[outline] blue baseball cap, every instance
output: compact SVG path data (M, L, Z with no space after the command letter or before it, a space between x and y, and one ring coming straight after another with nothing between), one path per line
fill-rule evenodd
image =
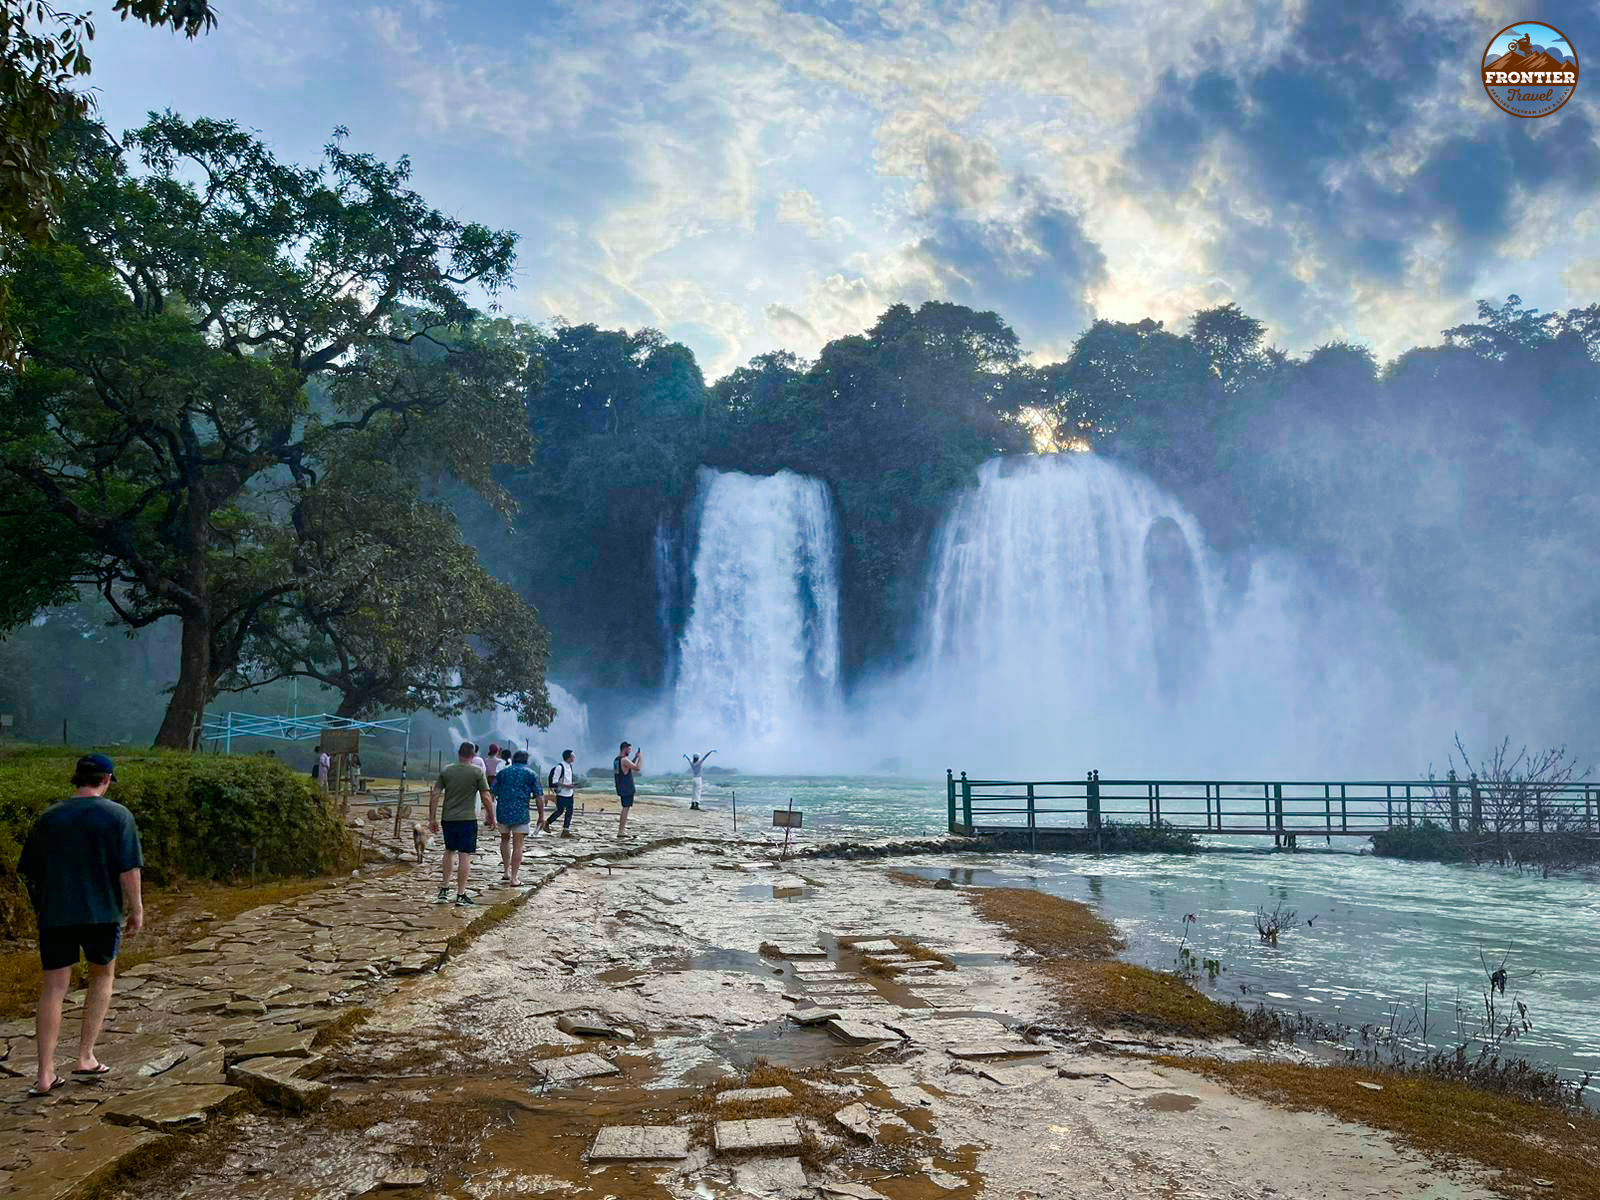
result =
M91 754L80 757L76 769L101 773L115 778L113 760L103 754Z

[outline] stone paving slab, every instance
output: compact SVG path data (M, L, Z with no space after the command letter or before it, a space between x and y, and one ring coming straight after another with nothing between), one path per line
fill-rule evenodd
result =
M850 948L863 954L889 954L900 953L900 947L888 939L876 939L852 943Z
M714 1124L714 1144L718 1152L757 1150L778 1150L799 1148L802 1143L801 1132L797 1122L792 1116L754 1120L719 1121Z
M625 1161L680 1160L689 1157L689 1129L672 1126L607 1126L600 1130L589 1152L590 1161Z
M785 943L770 944L764 951L773 957L789 960L827 959L828 953L821 947L813 944Z
M902 1040L901 1035L886 1026L855 1018L841 1017L829 1021L824 1025L828 1032L836 1038L848 1044L864 1045L878 1042Z
M1049 1048L1018 1041L990 1041L955 1044L947 1047L947 1053L956 1058L966 1060L1000 1059L1045 1056L1051 1052Z
M535 1062L531 1065L536 1076L546 1083L554 1084L571 1082L620 1074L620 1069L606 1059L594 1054L582 1053Z
M791 969L794 975L802 978L825 975L831 975L841 973L838 964L830 961L822 960L820 961L799 961L791 964Z
M785 1088L781 1086L774 1087L733 1089L716 1094L716 1103L720 1105L742 1103L765 1103L792 1099L793 1095Z
M803 1026L808 1026L825 1024L829 1021L840 1018L843 1014L840 1009L826 1006L819 1006L806 1009L800 1009L787 1014L788 1018L792 1021Z
M234 1110L244 1102L246 1094L241 1088L224 1085L198 1085L166 1084L122 1096L108 1103L100 1115L115 1125L137 1125L165 1132L172 1132L201 1125L212 1116Z

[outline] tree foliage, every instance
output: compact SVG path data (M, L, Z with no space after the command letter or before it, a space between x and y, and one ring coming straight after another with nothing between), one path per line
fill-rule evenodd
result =
M157 741L185 745L220 680L240 668L256 624L303 589L307 572L298 547L309 506L336 467L381 441L390 462L417 475L448 472L508 512L512 501L494 479L492 458L526 463L531 447L523 398L530 370L526 348L513 339L477 335L468 287L494 293L510 279L515 237L439 213L407 186L410 166L347 151L337 135L317 168L281 164L261 142L232 123L164 114L125 138L125 149L97 143L79 164L65 198L61 240L19 254L9 276L25 358L0 387L0 476L9 482L0 521L17 523L45 511L57 528L70 527L72 560L32 585L40 595L74 581L91 583L130 629L175 616L183 629L179 677ZM0 539L6 573L36 568L27 534ZM484 427L503 431L485 454ZM12 616L32 601L10 602Z
M88 114L92 106L90 93L74 89L73 84L91 73L88 45L96 33L91 13L74 11L40 0L0 0L0 153L0 239L16 237L38 240L49 235L66 187L58 156L57 134ZM124 20L131 18L158 28L167 27L193 38L215 26L216 18L208 0L113 0L112 11Z

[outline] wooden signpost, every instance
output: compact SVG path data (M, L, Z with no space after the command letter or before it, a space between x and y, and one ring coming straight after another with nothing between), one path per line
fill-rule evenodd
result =
M795 811L793 807L793 800L791 796L787 810L777 809L773 811L773 827L785 829L784 845L780 857L780 861L786 859L793 830L803 827L803 812Z

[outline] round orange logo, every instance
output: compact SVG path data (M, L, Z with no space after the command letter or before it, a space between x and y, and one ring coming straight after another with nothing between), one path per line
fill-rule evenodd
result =
M1482 70L1484 88L1492 101L1504 111L1518 117L1535 118L1549 115L1562 107L1574 92L1578 79L1579 65L1575 50L1563 34L1552 26L1538 22L1521 22L1503 29L1490 40L1484 55Z

